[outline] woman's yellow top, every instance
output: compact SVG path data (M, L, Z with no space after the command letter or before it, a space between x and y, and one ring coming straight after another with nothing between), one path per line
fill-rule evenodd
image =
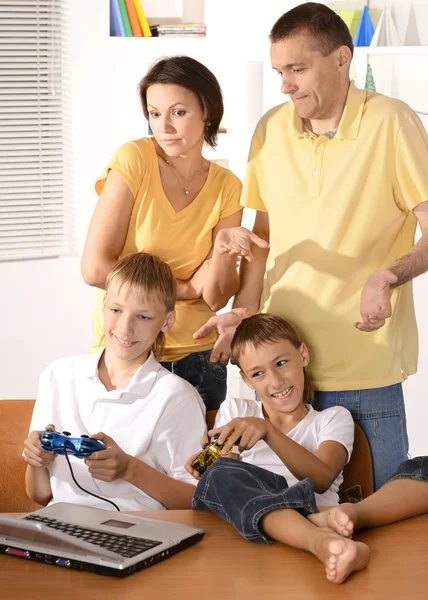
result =
M151 138L143 138L125 144L119 148L94 186L99 195L102 191L109 171L114 170L126 181L135 199L125 243L120 257L137 252L148 252L156 255L169 265L177 279L188 280L205 260L212 247L212 232L220 220L243 209L240 205L241 181L231 171L211 162L206 182L197 197L187 207L176 213L163 190L155 148ZM193 300L178 300L176 304L176 321L170 332L166 334L166 346L161 361L178 361L191 353L212 349L215 339L215 332L200 340L193 340L193 334L214 314L203 299ZM103 344L102 304L105 290L99 290L94 318L93 351L97 351Z

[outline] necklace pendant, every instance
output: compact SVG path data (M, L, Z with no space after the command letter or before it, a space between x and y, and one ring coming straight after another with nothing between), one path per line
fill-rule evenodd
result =
M185 188L184 190L184 194L187 195L189 195L189 190Z

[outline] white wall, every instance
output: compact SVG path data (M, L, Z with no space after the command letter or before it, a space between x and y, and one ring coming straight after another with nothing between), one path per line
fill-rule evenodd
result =
M231 130L239 122L238 132L222 137L217 157L229 159L229 165L239 176L243 176L255 109L259 106L265 109L284 100L279 91L279 81L269 65L267 37L271 26L282 13L298 3L290 0L272 0L262 3L258 0L205 0L205 15L208 31L207 39L176 40L108 38L108 2L104 0L69 0L72 76L69 92L71 100L71 129L72 159L69 172L74 174L74 186L67 201L75 203L77 246L81 251L88 223L96 201L93 183L114 150L123 142L146 134L147 129L136 95L136 85L152 61L160 55L181 53L191 55L203 62L216 73L225 91L226 116ZM79 256L65 258L7 263L0 263L0 280L5 282L0 297L1 330L3 342L0 351L2 378L0 398L34 398L37 391L37 379L42 368L58 357L87 352L90 346L94 291L83 284L80 276ZM428 409L424 402L428 381L428 320L425 309L428 292L428 275L415 281L415 292L421 342L420 371L405 384L411 447L412 454L428 454L428 444L425 431ZM423 0L415 0L419 21L423 16L428 22L428 8ZM235 370L231 370L230 390L234 395L242 392ZM404 20L406 0L396 0ZM248 68L247 61L263 62L262 68ZM427 97L428 84L419 92ZM252 216L248 214L245 221L250 225ZM255 97L247 98L250 87Z

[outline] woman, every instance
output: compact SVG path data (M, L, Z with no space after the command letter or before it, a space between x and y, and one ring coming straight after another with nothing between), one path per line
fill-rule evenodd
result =
M210 364L209 357L215 341L215 333L196 341L192 336L217 310L223 307L240 286L234 257L222 251L222 230L240 225L242 213L240 205L241 182L232 172L206 160L202 155L203 142L214 148L223 111L222 93L216 77L203 65L190 57L176 56L157 61L138 85L144 114L153 130L153 138L142 138L125 144L116 152L96 185L99 200L90 224L82 260L82 271L85 282L100 289L94 320L94 351L102 345L102 328L101 315L106 276L120 258L136 252L149 252L157 255L171 267L177 282L176 323L167 335L165 351L161 358L163 365L193 384L202 396L208 411L217 409L226 395L226 367L219 364Z

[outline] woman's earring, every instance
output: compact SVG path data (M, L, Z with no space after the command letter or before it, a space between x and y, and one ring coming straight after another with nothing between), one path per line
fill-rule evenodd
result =
M211 121L207 121L206 124L206 128L210 127L212 124L212 122Z

